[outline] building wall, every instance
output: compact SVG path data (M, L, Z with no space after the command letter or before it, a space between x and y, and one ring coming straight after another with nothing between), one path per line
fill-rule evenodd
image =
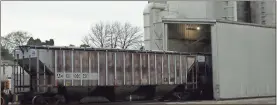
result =
M151 27L149 28L145 28L144 32L145 38L144 36L145 50L172 50L175 49L170 47L177 47L174 45L172 46L168 43L179 43L180 44L179 40L176 42L171 42L174 40L169 40L167 34L166 25L163 25L162 18L166 18L170 16L171 18L190 19L207 19L226 20L244 22L249 22L259 24L272 25L276 24L275 16L276 12L275 7L275 1L271 0L267 0L263 1L251 1L248 9L245 1L167 1L166 4L169 6L164 10L152 10L147 19L145 14L144 19L144 27ZM157 2L158 3L164 3L166 2ZM166 44L168 47L165 47Z
M243 22L247 22L249 21L253 23L269 25L274 25L276 24L275 15L276 9L275 0L264 0L262 1L250 1L250 8L246 7L247 2L245 1L235 1L237 2L231 1L168 1L167 3L169 6L169 11L172 11L177 12L181 19L182 18L203 18L212 19L229 20L233 20ZM249 20L247 15L251 15L250 17L251 19Z
M275 41L275 28L269 28L235 24L223 23L218 22L213 26L212 30L212 38L213 72L214 94L216 99L228 99L233 98L254 97L271 96L275 96L276 81L275 80L276 75L275 48L276 50Z
M211 30L212 30L212 44L213 66L214 94L216 99L233 98L271 96L275 96L275 86L276 82L275 79L276 75L275 60L275 48L276 50L275 41L275 31L276 29L244 25L221 23L216 23ZM239 21L245 21L245 12L244 3L240 2L234 3L227 3L223 1L215 1L211 2L203 1L168 1L169 6L169 10L166 11L174 12L178 14L177 18L184 19L188 18L193 19L202 18L206 19L235 20L232 16L237 16ZM265 20L265 25L275 24L275 3L266 1L263 5L270 5L264 8L265 12L261 12L260 8L262 3L251 2L251 16L253 23L262 24L262 20ZM184 51L182 45L184 42L168 39L167 27L161 28L165 39L163 39L168 45L166 50L179 50ZM147 45L152 46L156 43L145 43ZM261 18L263 14L267 14L264 19ZM239 13L236 13L232 10L236 10L239 9ZM154 24L150 20L149 24ZM154 36L154 34L150 34L149 36ZM223 17L230 17L227 19ZM228 9L223 9L228 7ZM150 48L149 50L154 50ZM162 18L163 16L158 17Z
M213 9L209 7L209 6L211 2L209 1L167 1L168 7L170 8L168 8L169 10L167 11L170 11L178 13L179 17L182 18L213 18L213 15L211 15L213 11Z

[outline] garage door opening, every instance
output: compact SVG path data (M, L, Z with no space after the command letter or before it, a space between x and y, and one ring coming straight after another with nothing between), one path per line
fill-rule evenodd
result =
M181 23L177 24L175 23L168 23L167 26L167 49L170 51L184 52L191 53L200 53L209 54L211 55L211 24L185 24ZM199 89L198 93L193 94L193 96L192 100L196 99L203 100L209 100L214 99L213 96L213 86L212 79L213 81L212 74L212 57L210 56L206 56L205 58L205 62L201 63L197 62L199 73L197 79L198 85L197 89Z
M209 24L168 24L168 43L167 47L169 51L190 52L196 52L211 53L211 28Z

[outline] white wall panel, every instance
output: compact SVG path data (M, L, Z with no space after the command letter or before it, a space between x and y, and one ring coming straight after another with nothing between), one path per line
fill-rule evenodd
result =
M213 49L213 60L214 78L215 98L219 99L232 98L248 97L271 96L275 96L275 83L276 85L275 76L276 71L275 68L275 40L275 29L271 28L260 27L254 26L233 24L227 23L222 23L218 22L213 27L212 37ZM217 94L217 86L219 90Z
M210 14L210 10L211 12L212 8L207 8L207 3L208 5L209 1L167 1L167 4L169 4L169 10L173 12L177 12L179 16L187 18L211 18L207 16L213 16L211 15Z

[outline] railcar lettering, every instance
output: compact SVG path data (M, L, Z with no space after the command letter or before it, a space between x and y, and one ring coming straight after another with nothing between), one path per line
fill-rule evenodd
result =
M66 78L70 78L72 76L70 74L66 74Z
M60 79L64 80L62 79L69 80L97 80L98 78L97 79L98 73L56 73L56 79L62 80Z
M79 74L75 73L77 74L73 74L73 78L80 78L80 75L82 74L77 73Z
M63 78L63 74L57 74L57 78Z
M83 78L85 79L88 78L88 74L83 74Z

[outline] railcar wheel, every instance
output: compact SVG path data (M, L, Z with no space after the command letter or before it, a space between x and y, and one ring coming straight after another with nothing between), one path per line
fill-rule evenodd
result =
M32 100L32 105L47 105L48 104L43 96L37 95L38 96L34 96Z

